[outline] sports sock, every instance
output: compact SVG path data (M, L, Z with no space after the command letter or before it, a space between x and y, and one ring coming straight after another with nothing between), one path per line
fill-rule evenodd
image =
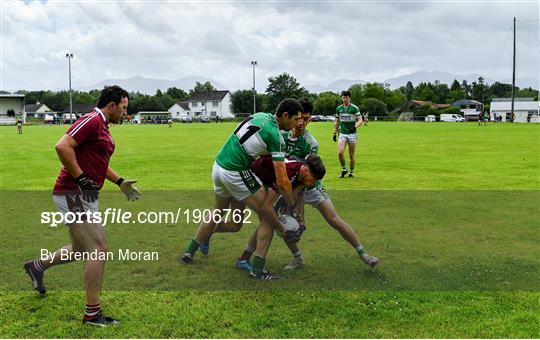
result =
M294 258L299 257L302 255L300 250L296 251L298 252L293 253L293 257L296 257Z
M345 173L347 170L346 166L342 166L342 169Z
M356 249L356 250L359 256L362 256L363 252L364 254L364 249L362 244L360 244L354 248Z
M195 239L192 239L185 252L188 253L189 253L193 256L198 249L200 245L199 244Z
M265 264L265 258L255 255L253 259L252 266L252 273L256 275L259 275L264 270Z
M36 259L38 260L34 260L33 263L34 266L38 271L43 272L46 268L41 260L42 259Z
M254 250L250 245L247 245L243 253L238 259L240 261L242 261L249 260L253 254Z
M348 173L353 174L354 170L355 169L351 167L350 170L350 172Z
M87 304L85 306L85 312L84 319L87 320L91 319L98 315L101 311L101 307L100 304L91 305Z

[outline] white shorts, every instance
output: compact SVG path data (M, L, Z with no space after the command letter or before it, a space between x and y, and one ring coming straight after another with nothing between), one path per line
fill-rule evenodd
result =
M216 162L213 163L212 176L214 187L214 192L221 197L232 197L238 201L242 201L258 191L262 185L258 177L250 170L237 171L227 170L223 168Z
M319 205L326 200L331 198L329 196L322 185L321 185L311 189L306 189L304 192L303 199L304 197L304 203L311 205L316 208Z
M339 136L339 140L345 140L350 144L356 144L357 142L357 137L356 133L350 134L344 134L340 133Z
M99 200L97 199L92 203L88 202L84 200L81 194L67 194L63 195L53 195L53 200L57 208L61 214L65 216L68 213L82 213L88 211L93 212L98 212L99 208Z

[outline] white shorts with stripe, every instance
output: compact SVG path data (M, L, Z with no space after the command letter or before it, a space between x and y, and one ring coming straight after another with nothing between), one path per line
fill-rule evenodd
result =
M262 184L258 177L250 170L237 171L227 170L223 168L216 162L213 163L212 176L214 188L214 192L221 197L232 197L238 201L242 201L258 191Z

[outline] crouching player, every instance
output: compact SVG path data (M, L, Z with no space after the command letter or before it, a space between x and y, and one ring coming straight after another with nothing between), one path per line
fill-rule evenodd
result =
M354 230L350 225L339 216L328 194L319 180L315 188L306 190L303 197L304 202L312 206L317 209L331 227L340 233L341 237L353 247L363 262L371 267L375 267L378 263L378 258L367 253ZM286 144L286 155L304 159L310 155L318 153L318 145L316 141L306 128L310 121L313 107L306 97L300 100L303 109L302 117L291 131L282 133ZM293 258L285 268L291 270L298 268L306 262L297 245L293 243L286 243L293 254ZM300 210L300 216L303 216L303 210ZM242 260L246 259L246 256L239 258ZM252 250L249 246L245 250Z

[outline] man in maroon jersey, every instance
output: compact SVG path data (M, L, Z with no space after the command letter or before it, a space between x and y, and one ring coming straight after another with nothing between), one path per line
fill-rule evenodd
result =
M117 85L103 88L96 108L77 120L60 139L54 147L63 166L57 179L53 192L53 201L63 215L89 212L98 213L98 196L105 179L117 184L129 200L137 200L140 194L133 185L137 180L124 180L108 165L115 148L115 144L108 127L109 123L116 123L120 121L128 106L129 94ZM100 326L106 326L118 323L115 319L103 316L100 304L100 295L105 262L102 258L107 252L107 242L103 226L88 219L68 224L71 243L58 250L47 258L28 261L23 267L31 278L34 289L43 294L46 290L43 280L44 271L53 266L74 261L75 254L84 255L96 254L95 259L88 259L85 266L84 279L86 294L86 306L83 323Z

